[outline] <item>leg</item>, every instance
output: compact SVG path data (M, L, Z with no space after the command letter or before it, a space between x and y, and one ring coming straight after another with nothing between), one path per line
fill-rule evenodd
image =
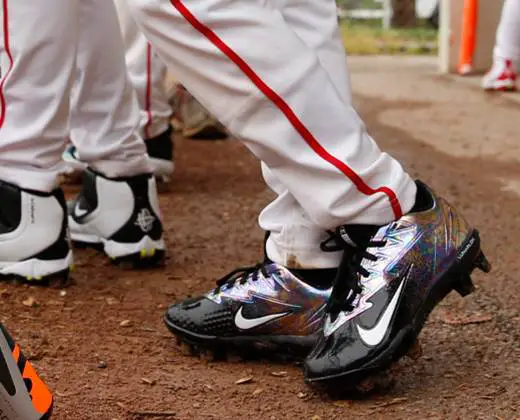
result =
M265 164L300 205L314 225L329 231L329 238L318 245L323 252L343 250L341 260L334 268L317 270L290 268L281 263L267 259L259 265L234 271L217 282L217 287L205 295L173 306L167 312L166 323L173 332L190 345L221 350L235 347L252 349L260 341L265 348L314 348L305 365L306 380L315 382L344 377L358 383L371 373L380 371L407 352L419 333L430 310L453 289L464 295L472 291L470 274L474 267L489 269L481 252L478 234L455 209L422 183L414 183L397 162L379 150L350 104L344 102L318 54L299 37L272 3L264 1L194 0L132 1L138 21L149 40L184 84L225 123Z
M503 6L501 18L497 29L496 40L493 56L493 65L489 72L485 75L482 81L482 87L486 90L498 90L511 91L516 90L516 79L517 67L520 61L520 0L506 0Z
M75 86L73 90L70 123L70 136L79 153L79 157L93 169L113 178L130 176L145 173L151 173L151 168L144 143L138 132L139 110L135 93L129 81L124 63L122 44L117 18L113 4L108 6L97 0L81 0L80 5L80 18L77 57L78 72ZM98 22L99 26L91 23Z
M238 136L283 182L317 225L324 229L336 226L346 220L356 223L386 223L413 207L416 187L399 163L379 150L352 107L344 105L336 88L316 56L287 25L279 12L261 2L232 2L231 11L228 3L220 0L206 0L194 2L131 0L138 24L164 60L191 92ZM320 191L319 204L311 190L325 184L330 186L330 191ZM301 188L304 180L310 181L306 188ZM210 28L218 25L218 33Z
M126 52L126 62L129 76L132 84L137 93L141 114L140 124L141 134L144 139L150 139L163 133L168 130L171 111L164 85L166 70L164 62L160 59L139 29L130 13L126 0L114 0L117 11Z
M71 120L71 138L79 152L79 157L91 167L84 174L82 191L77 198L69 218L71 237L76 242L101 248L113 260L141 264L154 264L161 261L164 251L160 212L158 207L156 185L144 142L138 133L139 121L139 109L135 93L128 79L125 66L123 45L114 4L106 0L81 0L78 51L78 70L79 76L74 90Z
M2 17L1 61L2 65L2 79L0 83L0 218L0 276L18 276L30 281L37 281L59 274L67 275L73 259L66 238L65 203L63 193L57 189L57 177L61 164L61 153L66 135L69 105L68 100L75 58L78 1L74 0L53 0L44 3L36 1L19 2L15 1L4 1L1 7Z
M271 233L266 243L267 257L290 267L294 266L312 268L337 266L341 254L323 253L317 245L326 238L326 233L318 226L314 224L296 200L266 165L262 163L262 169L265 181L278 196L260 215L260 226ZM316 52L322 66L329 76L343 102L348 105L352 104L346 56L337 21L337 8L335 0L328 0L324 2L289 0L276 0L275 3L280 10L286 22L297 35L304 41L307 46Z
M351 104L352 100L346 54L338 25L337 5L335 0L328 0L317 2L310 0L301 1L295 0L274 0L273 3L277 5L283 16L285 21L307 46L316 52L322 66L327 72L339 95L345 104Z
M499 57L507 59L511 59L517 63L520 59L520 0L506 0L503 6L502 15L499 26L497 30L497 36L494 54Z

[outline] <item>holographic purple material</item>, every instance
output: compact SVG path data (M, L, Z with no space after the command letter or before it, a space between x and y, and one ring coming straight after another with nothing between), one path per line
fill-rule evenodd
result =
M262 315L288 311L295 313L269 323L270 334L275 329L279 334L308 335L315 333L321 328L325 313L325 308L331 293L331 289L322 290L314 288L300 280L284 267L274 262L265 266L266 277L260 270L250 274L242 285L239 280L233 284L224 286L219 289L214 289L207 294L206 298L220 304L224 298L239 303L255 303L254 307ZM278 323L278 329L274 327L274 323Z

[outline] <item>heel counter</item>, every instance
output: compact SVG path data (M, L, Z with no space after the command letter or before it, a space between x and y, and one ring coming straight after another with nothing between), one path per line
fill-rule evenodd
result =
M66 258L69 253L71 248L70 243L70 238L68 228L67 205L63 191L59 189L53 191L51 196L56 199L61 209L62 215L62 219L60 232L55 242L46 248L30 258L34 258L48 261Z
M163 230L162 222L158 204L155 178L151 175L141 175L129 179L127 183L131 189L134 199L134 206L133 211L127 222L116 232L109 239L117 242L126 243L133 243L137 242L145 236L147 236L154 240L158 240L162 238Z

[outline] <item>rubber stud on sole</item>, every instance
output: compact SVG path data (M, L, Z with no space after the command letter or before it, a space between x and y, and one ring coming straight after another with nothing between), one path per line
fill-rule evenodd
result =
M486 273L490 272L492 267L491 265L483 253L484 252L480 252L476 259L475 258L474 266L482 271Z
M467 296L475 290L475 287L473 283L469 274L467 273L464 273L460 274L459 278L454 285L454 289L463 297Z

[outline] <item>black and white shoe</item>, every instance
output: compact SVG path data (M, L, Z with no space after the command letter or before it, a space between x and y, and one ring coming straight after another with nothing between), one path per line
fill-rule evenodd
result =
M78 245L89 246L100 249L115 262L129 262L136 266L151 266L159 264L164 260L165 246L163 238L163 231L157 195L156 182L154 176L146 174L127 178L109 179L87 168L83 176L83 188L76 200L69 203L69 222L71 237L74 243Z
M158 187L160 191L167 191L171 183L174 170L174 155L173 151L174 149L172 139L173 128L170 126L166 131L154 137L144 141L149 156L153 174L156 178ZM88 168L88 164L81 160L78 154L78 150L74 145L70 144L62 154L62 158L64 162L64 168L61 174L64 181L69 184L76 184L81 183L82 175Z
M56 190L51 193L44 193L21 189L16 186L0 181L0 278L19 278L32 283L45 283L54 276L66 282L73 262L73 258L67 235L67 228L66 205L62 190Z
M272 354L305 356L314 345L323 322L326 304L331 292L333 276L329 270L322 270L324 276L330 276L329 286L325 288L310 285L285 267L267 260L255 266L235 270L217 282L217 287L201 297L174 304L168 310L165 316L165 324L181 342L187 344L192 352L196 353L208 349L217 354L225 353L229 351L241 355L259 350Z
M318 342L304 364L306 382L332 385L337 390L338 381L346 387L358 385L372 376L383 373L395 362L410 352L430 312L452 289L465 296L474 290L470 275L476 267L488 273L490 266L481 250L478 231L469 225L457 210L419 181L416 208L398 220L382 227L346 226L339 228L332 237L337 246L329 250L345 249L344 255L327 310L323 331Z
M172 137L173 129L171 126L166 131L150 139L145 139L145 143L154 175L156 178L158 187L160 191L167 191L169 188L171 183L174 170L174 158Z

